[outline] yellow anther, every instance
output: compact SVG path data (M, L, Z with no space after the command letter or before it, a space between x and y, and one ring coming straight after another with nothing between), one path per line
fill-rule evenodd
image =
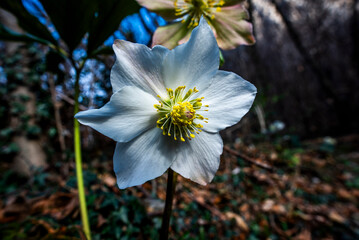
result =
M184 97L184 99L186 99L192 95L193 91L191 88L190 91L189 89Z
M194 132L198 134L202 131L203 125L198 123L194 123L194 119L208 123L207 122L208 118L205 118L201 115L195 112L197 111L201 111L202 104L201 102L204 97L193 99L191 98L193 94L199 92L197 88L190 89L186 92L184 92L185 86L180 86L173 90L170 88L166 89L168 96L171 100L166 97L164 99L160 98L159 104L155 104L154 107L156 108L159 115L159 119L157 121L157 127L161 129L163 134L163 135L172 136L176 141L178 137L183 143L185 140L185 138L190 139L195 138Z
M201 16L205 16L208 19L212 20L216 17L214 13L222 11L221 7L225 5L225 1L223 0L184 0L180 1L173 1L176 16L182 17L181 22L187 25L187 28L190 29L197 26L199 23Z
M202 103L200 102L196 102L192 105L196 108L203 106L202 105Z

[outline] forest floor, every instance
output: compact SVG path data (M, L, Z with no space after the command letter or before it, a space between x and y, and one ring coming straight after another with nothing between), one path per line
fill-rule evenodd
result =
M264 138L263 136L252 139L250 144L238 139L232 139L235 144L225 144L220 167L212 183L203 187L179 176L177 185L170 232L171 239L293 239L301 240L314 239L359 239L359 135L351 135L338 138L322 138L300 141L294 136ZM3 240L24 239L86 239L81 231L79 207L73 161L56 161L29 179L20 176L10 170L10 165L4 161L0 165L0 170L3 174L0 179L0 234ZM91 163L84 165L84 172L90 221L93 239L157 239L161 221L161 216L165 198L166 174L141 186L119 191L112 168L112 159L95 158Z

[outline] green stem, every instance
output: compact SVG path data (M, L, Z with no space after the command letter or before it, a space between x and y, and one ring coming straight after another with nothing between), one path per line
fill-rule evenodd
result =
M164 211L162 219L162 225L160 235L160 240L167 240L168 238L169 230L169 226L172 209L172 204L175 191L175 188L177 180L177 173L175 173L172 169L168 169L167 189L166 192L166 199Z
M74 141L75 155L76 169L76 173L78 188L79 200L80 204L80 208L83 230L87 238L87 240L91 240L91 235L88 217L86 202L85 195L85 191L83 179L82 166L81 149L80 126L78 121L74 117ZM79 111L79 101L78 101L80 93L80 88L79 83L80 75L82 68L77 69L76 66L74 66L76 70L75 89L75 94L74 99L75 103L74 108L74 115Z

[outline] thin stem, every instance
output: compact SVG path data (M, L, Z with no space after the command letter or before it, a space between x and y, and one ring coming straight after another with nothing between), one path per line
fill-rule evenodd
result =
M86 203L85 194L85 190L84 186L82 169L81 146L80 129L79 122L74 118L74 142L75 154L76 170L76 174L78 186L78 192L79 196L80 208L83 230L87 238L87 240L91 240L91 235L89 223ZM75 94L74 99L75 103L74 108L74 115L79 111L79 101L78 101L80 93L80 88L79 83L80 75L82 68L78 68L74 65L76 70L75 89Z
M166 199L164 211L162 219L162 225L160 235L160 240L167 240L168 238L169 230L169 226L172 209L173 195L174 197L176 183L177 181L177 173L175 173L172 169L168 169L167 189L166 192Z

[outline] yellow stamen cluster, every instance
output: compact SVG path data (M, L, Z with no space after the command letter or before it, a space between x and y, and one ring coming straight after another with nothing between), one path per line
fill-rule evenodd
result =
M175 11L175 15L182 18L182 23L188 22L188 28L195 27L199 24L200 19L202 15L206 18L212 20L216 17L213 12L217 11L217 12L221 11L221 7L225 4L225 0L174 0Z
M168 96L162 97L158 95L159 100L159 104L155 104L154 107L156 108L159 115L159 118L157 122L157 127L163 131L163 135L173 136L174 140L179 139L184 142L186 137L190 140L195 137L194 133L198 134L202 131L203 125L193 121L198 120L208 123L208 118L203 117L200 113L202 111L208 111L208 109L202 110L202 107L208 108L210 105L202 105L202 101L205 97L190 99L194 94L198 92L197 88L189 89L185 94L184 92L185 86L180 86L173 91L171 88L166 89Z

